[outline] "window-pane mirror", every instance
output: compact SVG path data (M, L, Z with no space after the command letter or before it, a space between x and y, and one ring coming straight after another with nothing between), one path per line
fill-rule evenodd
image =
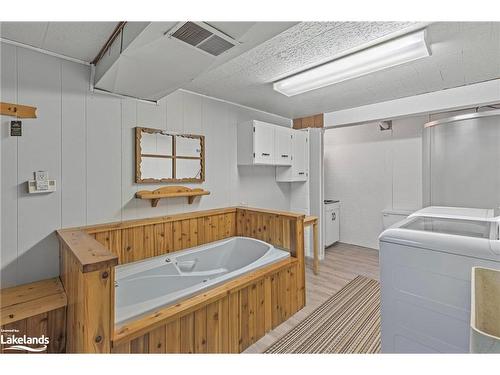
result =
M169 133L159 129L136 127L136 183L163 182L204 182L204 136L199 135L177 134Z

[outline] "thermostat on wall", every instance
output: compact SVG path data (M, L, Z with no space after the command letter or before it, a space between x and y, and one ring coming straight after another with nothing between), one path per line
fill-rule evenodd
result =
M35 180L28 181L28 191L31 195L31 193L47 193L56 191L56 181L48 179L48 171L35 171L34 174Z

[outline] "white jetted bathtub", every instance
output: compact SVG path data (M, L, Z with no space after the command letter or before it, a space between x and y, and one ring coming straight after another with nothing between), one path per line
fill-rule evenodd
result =
M169 305L187 297L194 295L229 280L256 269L289 257L289 252L278 249L267 243L256 239L244 237L232 237L227 239L180 251L116 267L115 284L115 324L119 324L162 306Z

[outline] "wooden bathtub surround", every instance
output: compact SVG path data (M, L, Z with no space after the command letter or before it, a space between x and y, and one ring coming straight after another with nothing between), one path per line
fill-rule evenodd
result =
M113 259L113 262L96 260L96 263L81 263L83 258L86 262L89 257L84 257L78 252L82 250L86 256L90 252L93 244L99 252L98 258L103 257L102 250L102 245L93 240L91 245L86 236L81 236L87 245L75 246L76 251L60 237L60 266L61 280L66 291L68 303L67 310L67 333L66 352L71 353L109 353L111 346L111 335L114 324L114 267L117 263L117 257L109 252L107 258Z
M232 346L228 345L228 352L238 353L255 342L268 331L290 317L297 309L298 300L297 289L291 288L292 282L289 278L294 277L297 270L297 262L296 258L290 258L278 262L245 275L178 303L155 311L116 329L113 338L114 351L124 352L133 352L136 340L147 340L149 334L160 329L165 331L165 337L172 336L171 327L177 321L193 319L190 330L196 333L210 326L210 320L216 320L222 336L227 335L230 322L237 327L233 331L242 333L241 339L234 339ZM181 332L179 337L171 339L169 344L178 347L195 347L197 341ZM215 306L229 304L229 300L233 300L234 309L220 312ZM213 352L224 353L222 342L213 345ZM205 316L205 311L213 309L218 312L218 316ZM205 334L197 334L207 340L213 339L212 331ZM200 351L192 350L187 352L208 352L204 349ZM262 324L261 329L256 324ZM278 285L281 279L282 286ZM263 289L257 292L258 287ZM204 314L202 319L199 314Z
M287 212L241 207L233 207L100 225L58 231L61 245L62 281L68 295L68 352L103 353L115 352L138 353L165 353L240 352L302 308L305 304L304 221L304 215ZM234 236L245 236L263 240L277 247L290 251L291 257L249 273L173 305L161 308L119 327L114 327L114 266L152 257Z
M67 303L66 296L63 287L59 278L53 278L32 283L4 289L0 290L0 308L1 318L0 325L2 329L7 330L15 329L19 331L15 336L24 336L38 337L42 335L48 336L50 341L46 353L61 353L65 351L66 325L66 307ZM5 353L14 353L19 351L6 350ZM0 352L4 352L3 346Z
M179 186L166 186L152 191L144 190L138 191L135 195L136 198L141 199L151 200L151 206L156 208L160 199L167 198L188 197L188 204L193 204L194 198L198 196L209 195L210 192L200 188L195 188L191 189L187 187Z
M118 264L118 257L110 252L105 246L95 243L95 238L83 231L79 230L59 230L57 233L62 246L71 250L72 255L76 258L77 264L81 272L85 273L102 269L112 267Z

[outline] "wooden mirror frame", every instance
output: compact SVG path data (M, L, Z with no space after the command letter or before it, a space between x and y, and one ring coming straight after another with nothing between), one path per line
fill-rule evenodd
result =
M135 183L161 183L165 182L200 183L205 182L205 138L203 135L183 134L179 134L174 132L170 133L166 130L142 127L135 127L135 154L136 164ZM164 178L160 179L148 178L145 179L141 178L141 158L142 160L141 144L142 132L153 134L158 133L169 136L172 136L172 156L165 156L172 159L172 178ZM188 160L199 159L201 166L201 173L200 178L176 178L176 159L183 159ZM176 137L183 137L199 139L201 148L200 157L182 156L176 156Z

